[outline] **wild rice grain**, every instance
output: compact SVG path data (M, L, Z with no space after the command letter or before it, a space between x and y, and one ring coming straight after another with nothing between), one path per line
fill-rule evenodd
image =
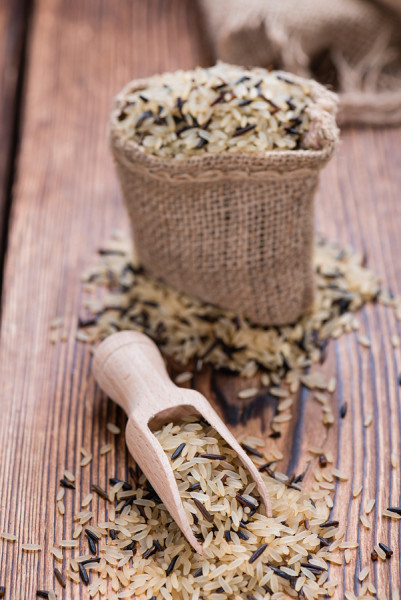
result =
M179 457L185 447L185 441L178 446L172 455L171 459L174 460Z
M401 507L394 507L392 506L387 508L387 511L389 511L396 514L401 516Z
M206 458L212 460L226 460L226 456L224 455L215 454L209 453L200 454L201 458Z
M329 520L325 522L320 524L320 526L321 528L336 527L339 525L339 521L335 520Z
M103 499L107 501L109 501L109 497L107 493L99 486L96 484L92 484L91 488L92 490L92 492L94 492L98 495Z
M81 580L85 586L88 586L89 584L89 577L87 572L85 568L82 563L79 563L78 565L79 575Z
M169 576L173 570L177 561L179 557L179 555L175 555L177 556L173 557L166 571L166 576Z
M248 562L252 564L254 562L261 556L266 549L267 547L267 543L264 543L255 551L249 559Z
M73 482L64 478L63 477L60 481L60 485L65 488L67 488L75 490L75 486Z
M60 585L64 588L66 588L66 582L65 578L57 567L54 570L54 574Z
M101 539L100 538L92 529L86 528L85 531L86 535L90 538L92 538L93 541L97 542Z
M199 500L195 498L193 498L193 501L198 509L206 520L210 523L214 522L213 521L213 517L207 510Z
M241 445L244 450L249 454L262 458L263 458L263 454L257 450L248 445L244 443L241 444Z

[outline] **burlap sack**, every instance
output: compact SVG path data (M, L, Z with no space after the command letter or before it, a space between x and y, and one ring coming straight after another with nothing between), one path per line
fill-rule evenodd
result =
M314 197L319 171L332 155L338 135L334 117L336 96L315 82L309 82L316 103L313 126L308 134L311 145L320 149L272 152L261 154L238 153L207 154L186 159L165 159L147 154L136 142L123 140L117 125L126 90L146 86L146 79L129 83L116 98L110 122L111 147L124 197L131 221L135 248L141 263L153 274L179 290L248 317L251 321L267 325L275 325L294 322L312 303L314 290L312 259L314 236Z
M312 77L332 86L339 93L340 101L338 123L401 124L401 0L339 0L246 0L199 0L205 19L205 32L213 43L216 59L245 65L266 67L270 65L307 77Z

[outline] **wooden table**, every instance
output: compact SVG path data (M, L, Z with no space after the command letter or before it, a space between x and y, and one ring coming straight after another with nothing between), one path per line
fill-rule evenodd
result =
M80 272L91 263L97 249L115 228L129 230L105 137L105 126L112 96L128 79L171 69L210 64L211 60L199 23L199 17L191 0L104 1L52 0L14 0L0 7L0 116L0 206L4 221L2 251L7 240L3 286L0 361L0 531L15 531L22 542L42 542L46 549L40 554L23 554L19 546L0 542L0 585L7 585L7 599L22 600L35 597L37 587L52 587L52 564L48 552L55 539L71 535L71 516L79 505L79 498L68 504L63 526L56 514L54 498L63 467L78 471L81 445L96 453L107 438L105 424L109 419L123 426L124 416L96 390L90 371L91 357L87 346L74 339L81 302ZM371 564L371 581L385 590L401 586L399 545L401 540L400 524L380 518L383 507L400 504L400 466L391 469L390 454L401 456L401 406L397 376L401 369L401 351L392 349L390 336L400 331L393 313L380 306L368 306L361 314L363 329L373 342L371 350L360 347L354 334L332 342L324 370L336 374L339 382L334 402L350 404L347 417L330 429L326 447L332 449L350 480L337 486L334 515L347 525L347 539L358 539L360 546L347 569L333 568L332 576L341 580L337 598L355 586L360 567ZM383 276L384 284L400 294L401 268L401 171L399 164L401 129L366 129L344 131L340 151L324 172L317 201L317 227L330 238L367 252L369 265ZM292 423L277 445L286 454L281 469L300 472L311 457L306 447L323 443L326 432L315 404L304 391L300 396ZM98 469L94 466L80 471L80 486L86 487L90 478L104 486L109 475L125 475L126 456L122 439ZM66 343L49 344L49 322L61 314L71 332ZM243 383L236 378L214 373L214 382L230 401ZM394 550L392 561L371 563L369 555L376 540L387 542ZM377 498L370 531L361 527L359 519L369 498ZM214 402L210 384L211 374L209 370L197 379L197 384ZM364 485L361 496L352 502L352 489L360 483ZM260 430L260 415L248 421L253 432ZM370 411L374 416L372 427L363 428L363 420ZM266 406L264 418L271 416L272 406ZM72 598L69 588L63 597Z

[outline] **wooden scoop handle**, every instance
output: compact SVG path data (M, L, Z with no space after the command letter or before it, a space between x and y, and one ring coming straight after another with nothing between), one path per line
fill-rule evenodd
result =
M125 331L114 334L106 339L98 348L95 353L93 369L96 380L107 395L123 408L129 418L135 413L137 419L143 418L147 421L159 412L182 404L179 390L170 380L161 354L152 340L142 333Z
M171 466L165 453L150 429L164 422L178 420L187 414L200 414L216 430L237 453L244 466L248 469L255 482L269 516L271 512L270 500L265 486L257 469L206 399L195 390L179 388L170 380L161 355L156 345L144 334L126 331L114 334L101 343L95 353L93 368L95 378L105 393L123 408L129 418L126 431L126 439L129 450L183 532L192 545L198 552L202 553L202 547L196 539L186 517Z
M101 343L95 352L93 368L95 379L104 392L125 410L129 418L126 430L126 442L130 452L182 531L196 551L203 554L202 546L195 537L189 524L182 504L174 474L166 454L149 428L149 421L154 417L164 415L166 420L174 417L174 410L180 418L185 412L181 390L170 381L162 357L155 344L144 334L126 331L114 334Z

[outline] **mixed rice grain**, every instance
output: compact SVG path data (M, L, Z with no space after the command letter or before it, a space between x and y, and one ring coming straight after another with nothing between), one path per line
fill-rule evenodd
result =
M292 150L309 147L307 133L313 119L314 102L307 84L278 71L269 72L263 69L250 69L221 63L212 67L155 75L138 88L125 88L116 122L121 137L126 141L134 141L142 147L145 152L159 157L181 159L206 153L238 152L257 153L269 151Z
M330 546L341 533L338 522L330 519L330 508L327 502L328 492L322 489L303 491L302 486L290 487L286 475L273 471L271 476L262 470L262 476L272 501L273 517L265 517L255 485L235 453L205 421L190 416L179 423L169 423L154 433L169 458L187 516L195 535L203 545L204 556L195 553L144 476L140 474L137 487L112 477L113 505L106 501L106 520L88 528L85 533L96 543L97 556L82 554L83 540L61 540L60 545L68 552L80 544L81 555L71 562L66 574L74 582L87 586L91 597L98 593L114 600L135 597L139 600L149 600L154 597L175 600L230 600L234 598L277 598L298 595L312 600L331 593L335 586L328 576L329 563L338 560L330 554ZM258 467L264 464L266 457L257 450L252 457ZM111 496L110 489L105 495L108 500Z
M252 324L247 319L205 303L171 288L147 274L134 260L129 240L119 233L101 251L98 264L86 271L83 276L83 282L91 282L92 290L83 304L89 315L79 320L79 327L86 332L88 343L94 343L119 330L140 330L155 340L162 352L183 365L194 364L199 370L206 362L217 368L227 368L246 377L254 376L259 370L264 375L262 386L277 387L284 381L292 394L303 384L316 390L316 395L323 391L334 393L336 381L334 376L327 380L318 373L305 377L305 369L325 360L329 340L335 335L353 331L354 313L367 302L381 298L379 280L375 274L364 266L362 257L349 250L341 249L321 238L316 240L314 261L316 280L316 295L313 310L291 325L279 327L263 327ZM329 424L335 420L329 409L326 415Z

